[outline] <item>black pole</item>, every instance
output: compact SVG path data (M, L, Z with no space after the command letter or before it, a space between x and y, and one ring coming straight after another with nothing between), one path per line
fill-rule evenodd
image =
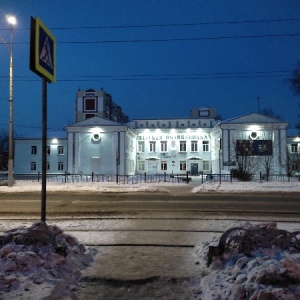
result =
M42 180L41 201L41 222L45 223L46 221L46 179L47 157L47 84L46 79L44 76L42 79Z

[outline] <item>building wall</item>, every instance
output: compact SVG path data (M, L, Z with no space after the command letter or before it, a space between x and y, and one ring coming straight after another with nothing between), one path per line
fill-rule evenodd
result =
M124 123L128 122L128 118L122 111L121 107L114 103L110 94L106 93L103 89L97 91L92 89L84 91L78 90L76 97L76 103L75 108L76 122L79 122L88 118L95 116L114 121Z
M19 174L35 174L42 171L42 139L15 139L14 142L15 147L14 168L14 173ZM49 168L47 171L49 173L64 173L67 169L67 139L48 139L47 144L50 148L50 154L47 155L47 161Z

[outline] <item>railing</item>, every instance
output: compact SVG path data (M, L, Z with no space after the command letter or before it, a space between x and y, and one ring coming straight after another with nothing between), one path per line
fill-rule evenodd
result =
M151 183L158 183L162 182L175 183L182 182L166 173L160 174L148 174L146 173L138 175L117 175L95 174L96 173L88 174L79 174L62 173L58 174L46 174L47 182L75 183L82 182L101 182L123 184L128 184ZM34 181L41 182L42 178L41 173L34 174L14 174L15 180L29 180ZM7 180L7 174L5 179L3 180Z
M176 174L167 174L166 172L162 174L153 174L147 173L135 175L117 175L95 174L96 173L88 174L74 174L66 173L46 174L47 182L73 183L86 182L101 182L123 184L157 183L165 182L170 183L186 183L193 182L193 178L198 178L197 182L200 184L208 181L215 182L236 182L240 180L232 176L232 174L202 174L191 176L189 172ZM267 176L261 173L252 175L250 181L259 182L300 182L300 176L298 175L291 176L285 175L271 174ZM31 174L14 174L15 180L24 180L42 182L42 177L40 173ZM0 182L3 182L7 181L7 173L0 173Z
M261 173L259 174L255 174L251 175L250 182L296 182L300 182L300 176L298 175L290 176L282 174L271 174L267 176L267 175ZM231 174L207 174L206 177L206 181L211 181L218 182L216 181L225 182L242 181L237 178L233 177L233 175Z

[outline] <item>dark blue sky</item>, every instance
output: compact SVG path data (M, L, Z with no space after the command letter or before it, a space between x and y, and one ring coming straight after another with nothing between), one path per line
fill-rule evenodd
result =
M260 108L271 108L294 128L299 112L299 97L294 96L287 81L296 63L300 58L300 0L203 1L199 0L119 0L103 1L89 0L40 1L0 0L0 34L8 43L10 38L5 16L12 13L19 19L14 31L14 113L15 133L20 134L41 130L41 100L42 86L41 79L29 70L29 40L30 16L39 17L57 38L57 83L48 85L48 128L60 131L66 124L74 123L75 96L78 89L84 90L91 88L98 90L103 87L130 118L189 117L190 109L205 106L215 107L223 119L259 111L257 97L260 97ZM8 128L9 68L9 56L5 45L0 43L0 128Z

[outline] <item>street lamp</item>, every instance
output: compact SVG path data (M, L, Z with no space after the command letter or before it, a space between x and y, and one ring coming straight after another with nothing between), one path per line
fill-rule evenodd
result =
M8 15L7 20L10 25L10 65L9 96L9 145L8 166L8 186L10 187L14 185L13 166L14 165L13 160L14 153L13 152L13 27L16 23L16 18L13 16L9 16Z

